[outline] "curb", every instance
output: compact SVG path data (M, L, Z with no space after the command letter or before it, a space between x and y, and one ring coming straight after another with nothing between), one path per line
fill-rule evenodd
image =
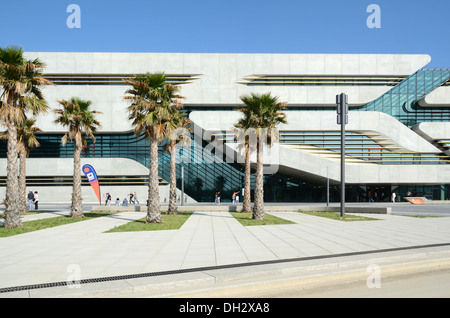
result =
M307 206L303 205L293 206L264 206L265 212L288 212L309 211L340 212L340 206ZM185 205L177 207L180 212L192 211L197 212L207 211L210 212L242 212L242 205L234 206L229 206L225 205L221 206L206 206ZM126 212L147 212L147 206L136 206L132 205L130 206L96 206L92 207L92 211ZM346 212L353 213L362 213L385 214L391 214L393 208L389 207L346 207Z

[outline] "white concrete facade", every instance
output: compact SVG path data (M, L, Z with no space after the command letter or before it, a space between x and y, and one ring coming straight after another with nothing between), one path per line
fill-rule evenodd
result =
M446 107L450 107L450 86L446 86L444 87L439 87L423 98L419 101L419 105L423 107L440 107L444 106Z
M431 59L429 55L325 54L250 54L178 53L75 53L29 52L26 57L39 58L47 64L46 73L53 74L131 74L151 72L164 72L168 74L190 74L196 77L191 84L182 85L181 95L185 97L185 105L216 106L240 105L240 96L253 92L264 93L270 90L275 95L288 102L292 106L329 106L335 104L335 95L345 92L349 97L349 106L358 106L366 104L384 94L390 87L380 86L249 86L238 83L245 77L256 74L279 75L337 75L368 76L372 75L407 76L429 63ZM92 101L93 108L104 113L98 117L102 124L102 132L131 130L132 126L127 119L126 103L123 99L127 86L61 85L44 88L44 95L53 109L58 107L57 100L78 96ZM51 113L43 117L38 118L37 126L48 132L62 131L62 127L54 126Z

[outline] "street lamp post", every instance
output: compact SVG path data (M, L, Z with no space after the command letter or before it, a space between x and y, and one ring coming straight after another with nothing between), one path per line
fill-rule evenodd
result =
M327 206L329 206L329 168L327 165L327 175L326 194Z
M340 216L343 217L345 216L345 126L348 122L348 98L346 94L343 93L339 95L336 95L337 111L337 124L341 125L341 211Z
M182 165L181 170L181 206L185 205L184 204L184 168Z

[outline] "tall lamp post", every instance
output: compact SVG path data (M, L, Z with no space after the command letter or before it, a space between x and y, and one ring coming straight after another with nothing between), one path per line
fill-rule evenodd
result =
M184 206L184 168L182 165L181 170L181 206Z
M329 168L327 165L327 180L326 189L327 187L326 192L326 198L327 206L329 206Z
M340 95L336 95L337 113L337 124L341 125L341 209L340 216L343 217L345 216L345 126L348 122L348 98L346 94L342 93Z

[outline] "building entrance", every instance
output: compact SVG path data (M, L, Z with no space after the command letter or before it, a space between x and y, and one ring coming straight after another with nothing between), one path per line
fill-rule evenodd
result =
M365 191L364 200L366 202L386 202L390 201L391 195L391 186L389 185L372 185L368 186L362 187L364 189L365 187Z

